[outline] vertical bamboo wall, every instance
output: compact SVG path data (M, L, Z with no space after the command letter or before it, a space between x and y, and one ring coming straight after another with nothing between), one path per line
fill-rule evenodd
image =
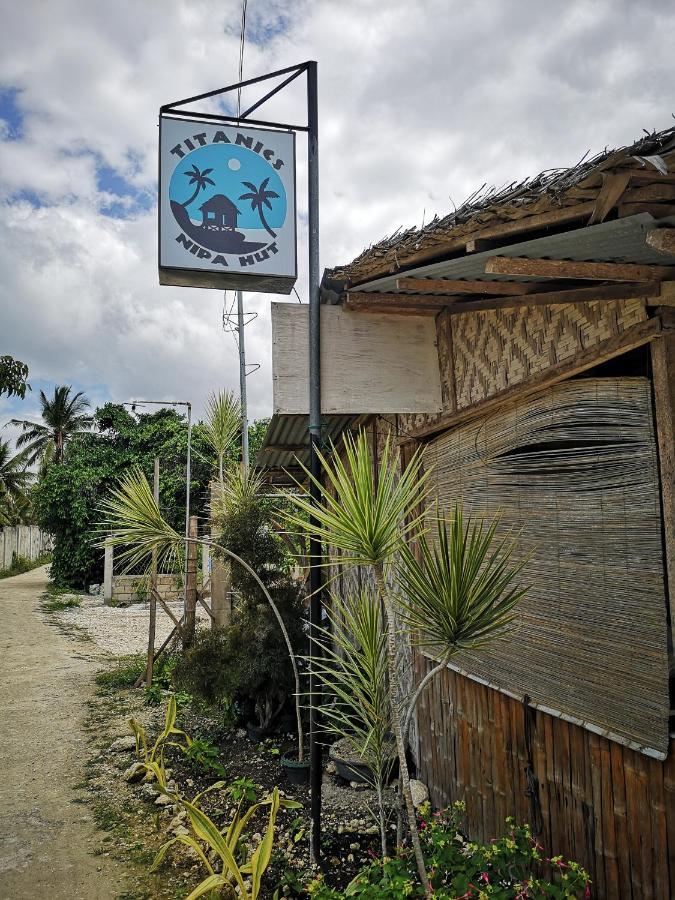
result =
M420 701L418 714L420 778L429 785L433 804L444 806L458 799L466 801L466 830L472 838L488 841L501 832L505 818L510 815L539 828L539 840L549 855L562 854L579 862L591 873L594 897L666 900L675 895L675 739L671 739L670 754L664 763L603 738L583 728L529 708L528 712L530 741L526 740L525 710L520 702L448 669L433 681ZM424 657L416 656L417 678L423 677L432 665Z

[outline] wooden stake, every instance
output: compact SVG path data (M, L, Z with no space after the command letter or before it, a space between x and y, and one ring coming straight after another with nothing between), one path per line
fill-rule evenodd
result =
M186 594L186 611L185 626L183 630L183 648L187 649L191 644L194 638L195 631L197 592L197 516L191 516L189 520L188 536L187 565Z
M156 606L157 584L157 553L153 550L151 568L151 578L149 608L149 631L146 674L146 687L152 686L154 656L154 650L156 627ZM153 496L156 504L159 505L159 493L160 463L159 458L155 458L154 463L153 486Z

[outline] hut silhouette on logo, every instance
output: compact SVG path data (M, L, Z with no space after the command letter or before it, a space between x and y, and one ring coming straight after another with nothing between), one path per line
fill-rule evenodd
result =
M216 194L199 207L202 217L201 227L215 231L236 231L238 215L240 215L240 211L237 207L229 198L222 194Z

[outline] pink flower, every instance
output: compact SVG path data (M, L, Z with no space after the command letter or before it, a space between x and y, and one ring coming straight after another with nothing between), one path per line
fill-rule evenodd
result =
M480 874L479 879L483 884L489 884L489 876L487 872L484 872Z

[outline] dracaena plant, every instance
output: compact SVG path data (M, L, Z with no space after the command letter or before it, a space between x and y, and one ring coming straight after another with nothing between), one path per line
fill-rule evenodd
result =
M163 564L169 566L174 563L185 540L162 516L153 496L152 491L144 474L140 468L134 467L125 474L100 506L105 520L100 527L104 535L99 546L110 545L121 548L118 558L127 569L136 568L148 570L154 556L161 572ZM301 714L300 677L296 658L285 623L270 593L259 576L246 560L223 545L205 538L195 538L190 540L219 550L247 571L270 605L283 636L293 670L295 683L295 699L298 742L298 760L304 760L304 738Z
M167 792L167 786L164 761L165 748L172 745L183 751L188 750L193 743L187 733L176 727L177 709L176 697L172 696L169 700L166 709L164 726L152 746L149 744L146 729L132 717L129 721L129 725L134 735L136 743L136 753L139 760L137 765L139 772L145 771L147 776L156 780L162 791Z
M207 400L206 409L206 418L202 426L204 436L215 454L220 484L224 485L224 460L242 426L241 405L231 392L218 391L210 394Z
M396 455L390 441L385 442L376 473L366 435L362 430L357 437L347 436L344 445L344 461L335 451L329 458L319 453L325 479L317 479L303 466L307 482L314 485L321 498L321 505L313 505L307 489L299 485L300 491L288 496L296 511L285 514L290 526L305 531L313 530L328 550L329 557L336 563L370 566L374 577L377 599L386 611L388 680L391 699L391 716L411 839L420 879L426 890L428 880L415 817L401 716L402 705L397 674L397 631L394 598L385 578L385 569L400 550L407 536L415 535L421 528L421 506L428 492L427 481L429 473L422 470L422 457L419 452L414 455L403 473L399 471Z
M391 702L388 685L387 635L380 603L371 591L366 590L353 597L343 598L333 594L327 614L329 627L318 627L313 642L319 652L310 658L313 671L323 690L324 701L319 709L325 731L348 742L370 770L372 783L378 798L377 820L380 830L382 854L387 855L386 813L383 792L392 772L393 764L391 730Z
M478 650L506 631L515 616L515 607L528 588L519 584L519 576L526 561L514 562L515 542L508 537L498 537L500 516L496 515L489 524L469 516L465 521L461 507L458 503L448 519L436 516L435 540L431 541L426 533L417 537L417 555L406 545L402 547L396 569L396 579L401 590L399 598L399 615L402 622L411 630L414 642L429 656L438 661L416 688L406 714L403 731L406 737L417 700L429 682L446 667L452 656L460 650Z

